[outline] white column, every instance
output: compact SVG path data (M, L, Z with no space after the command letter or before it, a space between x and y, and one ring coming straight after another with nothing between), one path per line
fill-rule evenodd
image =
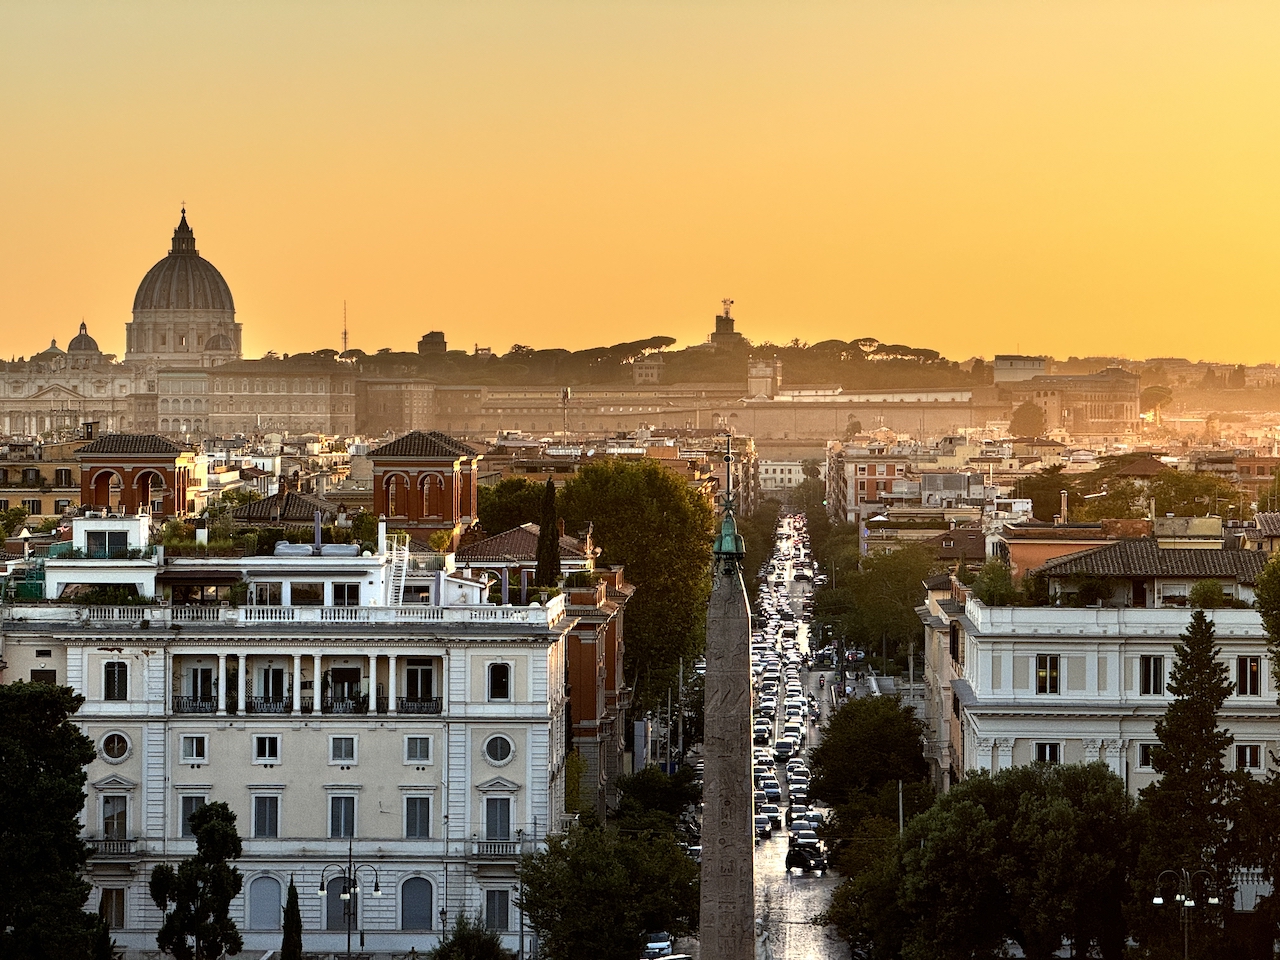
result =
M368 657L369 687L369 714L373 715L377 713L376 671L377 663L377 654L371 653Z
M217 715L225 715L226 711L226 690L227 686L226 663L226 653L218 653L218 687L217 710Z
M247 711L246 697L247 683L247 657L243 652L237 655L238 663L237 702L238 712L243 716Z
M976 764L976 769L992 771L992 749L994 742L993 738L980 737L975 740L975 746L977 751Z
M292 710L295 715L301 714L301 666L302 658L300 654L294 654L293 659L292 694Z
M313 655L313 709L315 714L318 715L322 712L322 694L321 669L322 659L321 655Z
M1005 737L996 739L995 743L997 751L997 764L996 771L1011 769L1013 765L1012 756L1014 739Z
M1097 762L1100 758L1100 750L1102 746L1102 740L1097 738L1086 738L1083 740L1084 758L1086 763Z
M172 652L166 649L164 653L164 712L167 717L173 714L173 657Z
M393 715L396 713L397 696L397 657L393 654L388 654L388 683L387 687L388 697L388 714Z

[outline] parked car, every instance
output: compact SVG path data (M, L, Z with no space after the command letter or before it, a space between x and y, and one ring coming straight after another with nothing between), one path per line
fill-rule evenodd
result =
M646 933L643 939L642 952L643 960L653 960L653 958L666 957L673 955L673 941L671 935L664 931Z

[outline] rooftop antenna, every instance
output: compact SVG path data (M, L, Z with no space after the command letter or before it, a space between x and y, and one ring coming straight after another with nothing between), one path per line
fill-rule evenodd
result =
M734 302L733 299L727 298L722 299L723 315L726 319L731 317L731 307Z
M342 340L343 354L345 354L348 350L347 308L347 303L344 298L344 320L342 336Z

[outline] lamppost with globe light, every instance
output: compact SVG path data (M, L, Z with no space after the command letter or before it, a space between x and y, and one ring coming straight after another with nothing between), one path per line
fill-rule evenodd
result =
M1216 892L1216 885L1213 875L1206 869L1189 870L1185 868L1163 870L1156 879L1157 891L1151 902L1158 907L1164 905L1165 899L1162 892L1166 877L1173 878L1176 883L1176 891L1174 895L1174 903L1180 907L1180 921L1183 932L1183 960L1189 960L1189 931L1191 919L1191 910L1197 906L1194 885L1197 878L1203 877L1208 891L1206 901L1209 906L1219 906L1220 900Z
M348 960L352 957L351 944L352 926L356 916L358 897L361 891L358 875L358 871L362 868L372 871L374 875L373 897L381 898L381 893L377 869L369 864L357 864L353 862L353 841L349 838L347 862L345 866L336 862L324 865L316 892L319 897L327 896L326 876L328 869L332 867L339 871L332 879L342 879L343 885L340 893L347 937L346 955Z

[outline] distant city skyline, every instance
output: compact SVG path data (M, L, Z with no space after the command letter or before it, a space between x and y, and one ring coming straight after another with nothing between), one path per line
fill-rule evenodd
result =
M8 4L0 12L0 62L7 133L5 227L0 233L0 319L10 336L4 355L29 355L74 335L83 319L105 351L124 356L123 332L139 277L164 254L183 201L202 249L235 291L246 356L340 347L345 299L352 347L412 351L423 332L442 329L453 347L586 347L663 334L685 346L706 339L722 296L735 298L739 331L754 342L867 338L935 349L954 360L997 354L1172 356L1250 364L1280 359L1280 194L1274 177L1280 134L1268 123L1280 85L1280 9L1265 3L1050 2L1026 6L986 0L951 9L917 1L773 5L746 1L727 5L577 4L292 5Z

